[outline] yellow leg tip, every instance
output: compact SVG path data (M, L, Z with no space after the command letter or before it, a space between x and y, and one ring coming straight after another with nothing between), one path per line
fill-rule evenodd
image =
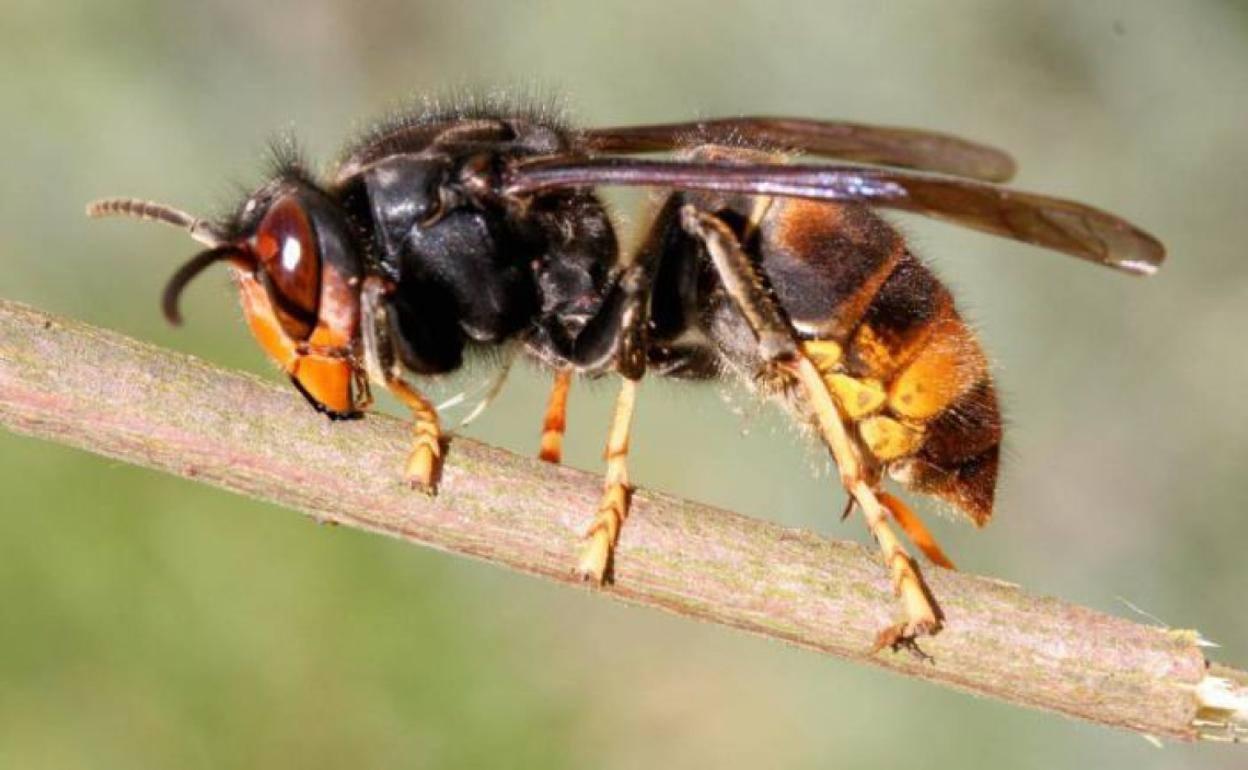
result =
M403 476L411 488L431 495L436 493L438 479L441 469L441 451L436 439L426 436L419 436L417 442L405 464Z
M609 484L605 490L595 519L584 535L588 540L583 550L575 572L584 580L600 586L610 581L615 545L628 510L628 488L621 484Z
M942 628L941 615L930 598L912 560L901 552L896 552L892 567L894 591L900 597L906 620L882 630L877 637L871 653L874 654L887 647L895 651L906 650L921 660L930 661L930 657L917 646L917 638L936 635Z
M543 433L541 440L539 452L539 459L554 464L560 464L562 457L562 434L552 431Z
M595 531L590 535L590 539L582 551L575 573L584 581L599 586L604 585L607 580L607 572L613 549L611 545L605 529L600 529Z

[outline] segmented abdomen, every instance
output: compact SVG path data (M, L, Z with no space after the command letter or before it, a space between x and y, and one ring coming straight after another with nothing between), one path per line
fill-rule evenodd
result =
M867 207L785 199L774 202L761 222L763 265L777 295L841 406L856 426L862 444L880 465L909 488L945 499L981 525L991 517L1001 437L1001 419L985 356L972 331L958 314L949 291L907 248L901 236Z

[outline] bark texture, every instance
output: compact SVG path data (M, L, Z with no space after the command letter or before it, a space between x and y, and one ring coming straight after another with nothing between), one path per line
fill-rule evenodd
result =
M385 416L334 424L313 413L293 390L14 303L0 300L0 421L10 429L165 471L300 510L312 516L472 557L559 582L576 584L571 571L600 494L600 478L577 470L555 467L462 438L452 441L438 498L429 498L405 488L397 473L410 443L407 424ZM1248 690L1245 674L1222 666L1210 672L1196 633L1143 625L1021 590L1000 581L928 567L925 573L948 619L944 632L922 644L934 660L925 663L906 653L868 654L877 631L892 621L897 609L883 568L872 550L639 489L614 563L616 583L599 594L745 630L1003 701L1170 739L1242 739Z

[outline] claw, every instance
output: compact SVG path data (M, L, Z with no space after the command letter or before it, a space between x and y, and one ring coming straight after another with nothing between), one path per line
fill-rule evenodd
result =
M887 647L894 652L906 651L921 662L934 663L935 659L920 648L917 640L921 637L934 635L939 629L939 624L931 626L925 623L910 623L902 622L884 629L878 633L870 654L875 655Z

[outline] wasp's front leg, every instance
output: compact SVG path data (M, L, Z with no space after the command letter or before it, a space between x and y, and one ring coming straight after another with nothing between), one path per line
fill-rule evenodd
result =
M362 294L362 332L365 367L371 379L383 385L405 406L410 410L414 419L414 443L404 466L403 477L414 488L430 494L435 494L441 472L445 441L436 409L430 401L404 378L392 335L392 326L385 285L382 279L374 276L365 279Z

